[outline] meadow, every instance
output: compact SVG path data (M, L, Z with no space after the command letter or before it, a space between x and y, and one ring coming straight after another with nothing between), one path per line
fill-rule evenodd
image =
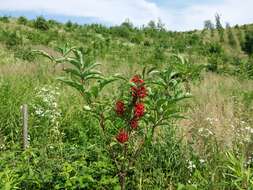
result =
M70 21L64 24L53 20L45 20L42 16L32 21L22 17L17 18L1 17L0 24L0 189L6 190L17 189L109 189L131 189L146 190L150 189L191 190L253 190L253 25L233 26L222 27L216 17L216 27L205 21L205 29L185 32L176 32L165 29L161 21L157 22L152 21L146 26L136 29L128 19L119 26L107 27L99 24L79 25ZM28 133L29 147L24 149L22 132L23 124L20 106L28 104L29 119L28 124Z

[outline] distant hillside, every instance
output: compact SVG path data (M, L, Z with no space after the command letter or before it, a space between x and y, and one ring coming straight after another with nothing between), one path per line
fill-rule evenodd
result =
M70 21L65 24L59 23L53 20L46 21L43 17L39 17L35 20L28 20L24 17L16 18L0 17L0 39L2 59L0 62L6 64L11 55L15 60L24 60L29 62L34 61L35 57L30 51L34 49L42 49L52 53L59 47L67 43L79 47L92 59L103 62L109 62L114 65L134 63L145 65L154 63L158 66L162 66L163 63L170 62L171 55L176 54L181 54L191 62L198 64L203 64L211 71L240 75L247 77L252 77L252 61L244 50L246 39L246 34L253 34L253 24L240 26L236 26L232 28L228 25L225 29L208 28L201 31L175 32L165 30L162 23L158 23L150 22L148 25L141 28L135 28L129 21L121 24L120 26L108 27L96 24L86 25L79 25Z

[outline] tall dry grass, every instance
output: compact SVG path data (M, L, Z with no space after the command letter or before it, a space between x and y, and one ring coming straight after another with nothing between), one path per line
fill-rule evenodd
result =
M223 147L231 147L236 140L240 144L246 144L248 140L252 137L253 129L253 122L250 116L252 113L253 107L252 103L247 109L245 105L244 94L249 92L253 92L253 82L246 80L239 80L230 76L223 76L212 73L205 73L204 78L198 85L193 85L191 86L193 98L186 103L188 108L185 114L189 117L181 121L179 125L183 127L183 134L185 135L188 142L192 141L194 137L204 138L214 138L217 142L217 143ZM202 141L198 141L199 143L197 146L201 147Z

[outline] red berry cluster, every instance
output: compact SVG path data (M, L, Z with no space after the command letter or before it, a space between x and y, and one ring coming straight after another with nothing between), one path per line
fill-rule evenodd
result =
M118 142L123 143L127 142L129 137L128 134L128 132L123 129L121 129L116 138L118 141Z
M144 85L144 80L142 79L137 75L136 75L131 79L131 83L132 82L136 85L131 87L132 95L133 97L140 98L145 98L147 95L147 91L145 86Z
M129 122L131 129L137 129L138 127L138 123L141 117L144 116L145 111L145 107L142 101L147 95L147 90L145 86L144 85L144 80L142 79L137 75L135 75L131 80L134 84L135 85L131 87L131 91L132 97L133 97L131 106L133 111L133 114L131 114L131 118ZM129 138L129 132L123 129L122 128L116 137L116 138L118 142L123 143L127 142ZM124 116L126 109L125 105L123 101L117 101L115 107L115 111L118 116Z
M115 107L115 113L116 111L117 115L122 116L123 116L123 115L125 111L125 106L123 101L117 101Z

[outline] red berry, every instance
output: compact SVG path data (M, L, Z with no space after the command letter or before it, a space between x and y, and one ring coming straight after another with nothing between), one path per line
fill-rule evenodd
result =
M139 75L135 75L131 80L131 82L135 82L134 83L139 85L145 82L144 81L144 80L140 78L140 76Z
M145 87L146 86L140 86L142 87L138 88L137 92L137 96L140 98L143 98L147 96L147 91Z
M116 137L117 141L121 143L124 143L128 141L129 137L127 132L123 129L122 128Z
M137 129L138 125L138 120L135 118L134 118L130 121L130 125L132 129Z
M143 116L145 111L145 107L143 103L137 103L134 108L134 116L138 118L139 118Z
M143 98L147 96L147 88L146 90L145 86L138 87L135 86L131 87L132 95L134 97L136 97Z
M115 106L115 110L118 115L121 116L124 114L125 110L125 106L124 102L120 101L117 101Z

